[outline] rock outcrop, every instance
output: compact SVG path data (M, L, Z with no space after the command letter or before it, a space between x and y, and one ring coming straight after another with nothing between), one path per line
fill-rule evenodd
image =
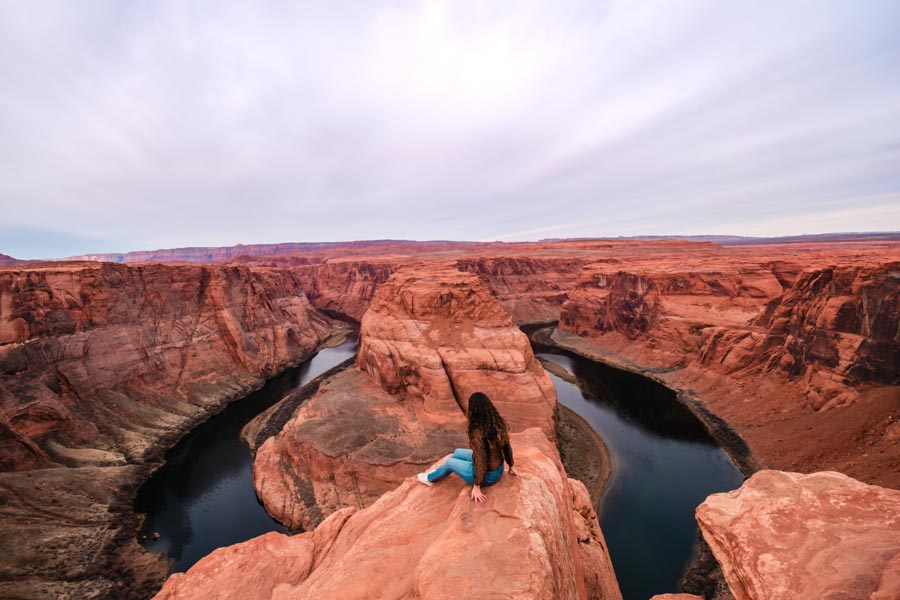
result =
M809 389L808 399L814 409L855 402L859 398L858 388L867 384L900 386L900 261L869 268L851 267L830 268L805 272L788 292L770 304L758 321L765 329L764 351L773 347L771 354L765 351L758 354L768 362L766 368L778 368L792 377L802 379Z
M426 469L429 465L455 448L466 446L464 419L456 419L456 428L437 425L426 418L419 404L401 402L371 383L366 375L355 369L349 369L322 383L317 393L300 407L279 433L266 440L258 449L253 468L255 488L258 496L273 517L292 529L310 530L332 513L344 507L360 508L371 505L384 493L393 489L406 478Z
M273 533L210 554L184 574L173 575L156 598L160 600L199 598L283 599L442 598L589 598L614 600L621 598L604 540L585 488L578 482L567 478L554 445L536 428L511 436L520 477L507 476L487 490L488 501L480 506L468 498L469 487L454 477L427 488L411 478L364 510L346 508L331 515L314 531L291 537Z
M900 597L900 492L864 484L839 473L823 472L807 475L763 470L747 480L740 489L728 493L711 495L696 511L701 532L720 565L731 591L737 600L793 600L803 598L884 599Z
M454 388L464 404L473 391L487 392L515 432L537 426L551 439L556 439L556 395L550 379L533 355L528 341L494 297L486 291L478 277L451 269L402 269L381 285L361 324L358 369L342 373L325 382L280 431L260 445L254 464L254 482L257 493L271 515L291 528L309 529L341 507L368 507L384 493L454 449L466 446L464 409L454 398Z
M0 269L0 465L5 472L0 474L0 555L16 559L0 561L0 581L8 594L31 598L60 597L127 596L117 584L139 597L144 575L150 579L166 574L160 558L147 558L134 541L129 495L155 460L191 426L232 400L263 384L264 379L307 357L329 333L330 326L307 302L297 279L290 272L242 267L154 266L131 267L108 264L50 264L40 267ZM147 567L149 575L134 571Z
M451 269L408 269L399 271L381 287L362 321L358 364L383 390L412 402L421 402L426 413L436 420L457 419L471 394L478 391L488 394L515 432L534 425L540 427L550 439L555 439L556 395L551 380L533 354L529 341L498 302L484 287L478 277Z

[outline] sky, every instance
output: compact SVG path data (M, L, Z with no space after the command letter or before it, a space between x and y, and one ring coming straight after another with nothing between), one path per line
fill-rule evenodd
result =
M188 246L371 239L533 240L545 238L679 234L786 235L843 231L897 231L900 223L900 1L810 1L549 1L305 2L0 0L0 252L24 259Z

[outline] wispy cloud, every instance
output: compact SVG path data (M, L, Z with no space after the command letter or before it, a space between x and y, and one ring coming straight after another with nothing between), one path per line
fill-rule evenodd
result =
M424 239L529 239L542 237L704 232L773 235L841 229L900 229L895 200L900 189L900 35L900 4L889 0L728 3L700 0L678 2L576 1L496 3L470 2L271 3L264 6L229 1L126 3L99 1L26 3L0 0L0 252L27 257L168 246L397 237Z

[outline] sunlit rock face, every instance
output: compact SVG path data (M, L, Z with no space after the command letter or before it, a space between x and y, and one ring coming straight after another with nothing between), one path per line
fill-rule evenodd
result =
M362 322L358 365L381 388L410 402L420 402L429 416L437 421L458 420L470 394L481 391L488 395L515 431L536 425L551 439L555 439L556 396L551 380L534 356L529 342L494 296L486 290L477 276L452 269L406 269L397 272L380 288Z
M537 428L511 436L519 477L506 476L489 489L486 503L477 505L468 498L469 486L453 477L428 488L411 477L364 510L345 508L332 514L314 531L291 537L273 533L211 553L185 573L172 575L156 598L161 599L226 598L255 599L472 598L542 598L616 600L622 597L588 493L581 483L567 478L554 444Z
M839 473L821 472L807 475L774 471L761 471L752 477L739 489L728 493L712 495L695 511L702 534L720 565L728 585L737 600L793 600L799 598L887 599L900 597L900 492L862 483Z

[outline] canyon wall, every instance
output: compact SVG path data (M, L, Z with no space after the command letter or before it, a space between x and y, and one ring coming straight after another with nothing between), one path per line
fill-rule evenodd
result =
M589 261L585 258L576 256L550 257L515 256L478 257L464 258L456 261L456 267L461 271L474 273L480 277L489 291L497 298L517 324L558 321L561 307L569 292L574 289L582 267Z
M124 596L119 586L133 586L132 594L140 597L141 578L165 575L161 559L144 555L134 542L134 525L129 506L131 490L144 478L151 463L184 432L229 401L261 385L264 379L309 356L330 331L330 326L305 299L299 280L287 271L235 267L87 264L60 264L28 269L12 267L0 269L0 462L0 514L0 577L6 593L32 598Z
M294 271L301 282L308 298L318 309L328 312L339 313L360 322L375 295L376 289L387 280L397 267L397 259L371 260L330 260L321 264L295 268Z
M429 488L410 478L365 509L345 508L332 514L314 531L291 537L272 533L211 553L185 573L172 575L156 598L160 600L215 598L265 599L460 598L540 598L617 600L621 598L604 539L584 485L566 477L555 447L538 428L511 436L519 477L506 476L488 490L486 503L476 505L468 496L469 487L454 476Z
M900 487L896 466L898 459L896 421L900 413L900 263L888 256L868 257L864 264L804 269L792 261L772 261L735 265L731 270L665 265L591 265L585 268L562 310L557 341L595 357L655 376L666 384L699 397L703 404L738 430L763 465L798 470L839 469L867 481ZM822 439L831 441L823 448Z
M398 269L421 267L439 269L453 269L478 275L487 289L496 297L517 324L556 321L559 317L560 307L575 286L578 275L587 260L579 256L545 257L533 257L514 255L484 256L468 252L465 257L455 260L432 257L422 258L411 256L378 256L357 259L343 258L327 258L319 262L295 268L308 298L319 310L341 314L359 322L374 298L376 290ZM273 265L283 261L273 260Z

